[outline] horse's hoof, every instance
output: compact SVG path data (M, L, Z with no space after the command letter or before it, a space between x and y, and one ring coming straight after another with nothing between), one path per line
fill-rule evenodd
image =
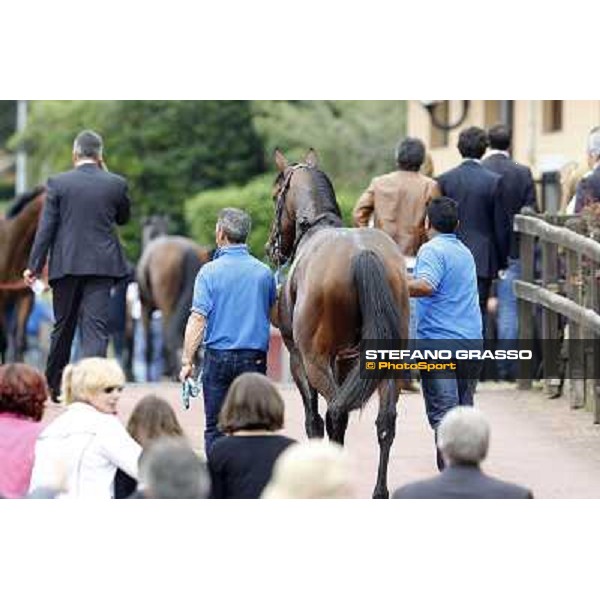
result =
M373 493L373 499L389 499L389 491L386 489L382 490L378 490L376 489Z
M325 431L324 430L324 426L322 422L321 423L315 424L307 428L307 434L310 439L314 438L323 439Z

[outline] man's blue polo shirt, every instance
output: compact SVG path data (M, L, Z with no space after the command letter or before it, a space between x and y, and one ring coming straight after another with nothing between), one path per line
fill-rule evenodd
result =
M474 259L469 249L453 234L437 234L434 238L422 246L417 253L414 278L426 280L434 290L431 296L417 297L417 339L455 339L478 340L482 338L482 322L478 296L477 278Z
M266 265L250 255L245 244L239 244L220 248L211 262L207 263L200 269L195 282L192 310L206 317L207 322L204 339L205 348L218 350L252 349L266 351L268 347L270 326L269 314L276 297L276 288L274 276Z

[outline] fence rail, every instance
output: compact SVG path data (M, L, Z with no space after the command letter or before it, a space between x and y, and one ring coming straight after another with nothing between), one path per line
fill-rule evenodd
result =
M536 306L541 306L541 338L549 341L561 337L560 315L566 320L569 339L600 339L600 243L570 229L564 218L522 214L515 216L514 227L520 234L521 279L514 281L514 290L518 300L519 328L519 339L528 340L535 338ZM593 410L595 424L600 424L600 380L595 379L593 364L595 357L584 351L583 345L569 347L576 353L567 357L567 377L570 385L571 407L578 408L589 404ZM555 371L557 357L544 354L542 358L545 375ZM518 381L521 389L530 389L531 379L523 378ZM550 392L557 385L556 381L546 379L546 385Z

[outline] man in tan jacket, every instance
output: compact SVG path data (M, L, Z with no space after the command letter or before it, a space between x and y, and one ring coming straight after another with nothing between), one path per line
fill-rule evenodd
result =
M396 150L396 162L399 170L373 178L369 186L359 199L353 211L354 226L367 227L373 215L374 226L390 235L406 258L407 271L412 274L418 249L427 240L424 227L426 206L431 198L442 196L435 180L420 173L419 171L425 159L425 146L419 138L408 137L400 142ZM410 314L409 337L414 340L416 336L416 299L410 298Z
M430 198L441 196L437 183L433 179L418 173L425 157L425 147L422 141L417 138L407 137L399 145L396 152L396 160L398 167L396 171L374 178L367 189L360 197L353 211L354 225L360 227L368 227L371 215L374 219L374 226L388 233L397 244L401 252L408 258L407 265L411 270L418 249L425 240L424 231L425 207Z

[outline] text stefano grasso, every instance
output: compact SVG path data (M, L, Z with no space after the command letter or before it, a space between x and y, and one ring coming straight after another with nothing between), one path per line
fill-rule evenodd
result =
M532 350L498 349L494 350L470 349L457 349L453 350L443 349L428 350L388 349L367 349L364 354L364 358L369 361L386 360L400 360L413 361L422 360L450 360L454 359L465 360L532 360L533 354Z

